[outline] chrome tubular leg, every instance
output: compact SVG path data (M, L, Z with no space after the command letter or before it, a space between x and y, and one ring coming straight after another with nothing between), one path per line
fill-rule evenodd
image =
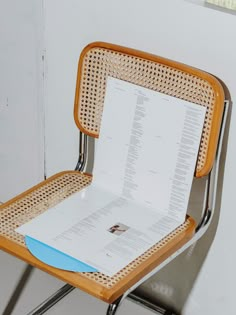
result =
M85 169L87 158L87 152L88 140L87 135L86 135L81 132L80 131L79 144L79 156L77 164L75 168L76 171L83 171Z
M58 302L68 294L74 289L75 289L73 286L66 284L51 296L43 302L37 307L26 315L39 315L43 314Z
M22 292L24 288L27 283L32 272L33 268L31 265L27 265L15 289L10 298L8 303L3 312L2 315L10 315L14 309L16 304L19 299Z
M196 229L197 233L201 228L203 233L204 231L204 227L209 225L208 223L210 222L214 213L216 200L216 197L218 181L219 168L220 162L221 152L223 141L223 137L226 124L227 117L229 106L229 101L225 101L225 106L223 115L222 120L221 128L218 142L218 146L215 159L215 162L211 171L208 176L206 191L207 192L205 198L205 210L202 216L202 220L199 223Z
M109 304L106 315L115 315L120 305L123 300L123 296L121 296L121 297L114 302L115 303Z

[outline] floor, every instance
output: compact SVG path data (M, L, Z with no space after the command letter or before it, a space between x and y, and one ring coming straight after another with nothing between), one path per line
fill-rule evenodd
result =
M11 313L3 313L7 302L20 276L26 265L21 261L1 251L0 252L0 277L1 281L0 288L0 315L25 315L33 309L45 299L55 292L58 289L64 285L64 283L38 270L34 269L27 284L24 289L20 298L14 309ZM52 315L95 315L106 315L106 304L98 300L87 295L79 290L74 290L65 298L45 314ZM127 300L125 300L117 313L120 315L125 314L134 315L150 315L154 313L147 310Z

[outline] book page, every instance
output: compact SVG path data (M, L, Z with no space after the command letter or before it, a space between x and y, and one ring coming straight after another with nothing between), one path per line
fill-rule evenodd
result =
M104 274L112 276L180 225L185 219L187 207L205 113L205 107L194 104L123 81L108 77L101 129L95 156L94 178L92 184L88 187L66 199L56 206L17 229L19 233L32 237L97 269Z

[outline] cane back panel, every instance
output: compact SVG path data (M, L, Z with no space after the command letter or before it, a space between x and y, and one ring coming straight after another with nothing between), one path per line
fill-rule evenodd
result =
M106 87L106 79L109 76L123 80L179 98L201 105L206 107L206 114L195 174L198 177L204 176L211 170L213 163L217 145L220 124L222 117L224 97L223 89L217 79L206 73L188 66L159 57L135 50L106 43L92 43L83 50L79 63L75 101L75 108L74 113L75 121L80 130L89 135L94 137L98 137L99 133Z

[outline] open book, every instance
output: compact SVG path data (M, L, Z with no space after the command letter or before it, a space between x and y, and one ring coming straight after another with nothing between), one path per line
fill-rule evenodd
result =
M123 81L108 76L100 134L96 149L92 184L88 187L68 198L31 221L18 228L17 232L39 241L52 248L84 263L107 275L112 276L184 222L197 158L205 114L205 108L201 106Z

